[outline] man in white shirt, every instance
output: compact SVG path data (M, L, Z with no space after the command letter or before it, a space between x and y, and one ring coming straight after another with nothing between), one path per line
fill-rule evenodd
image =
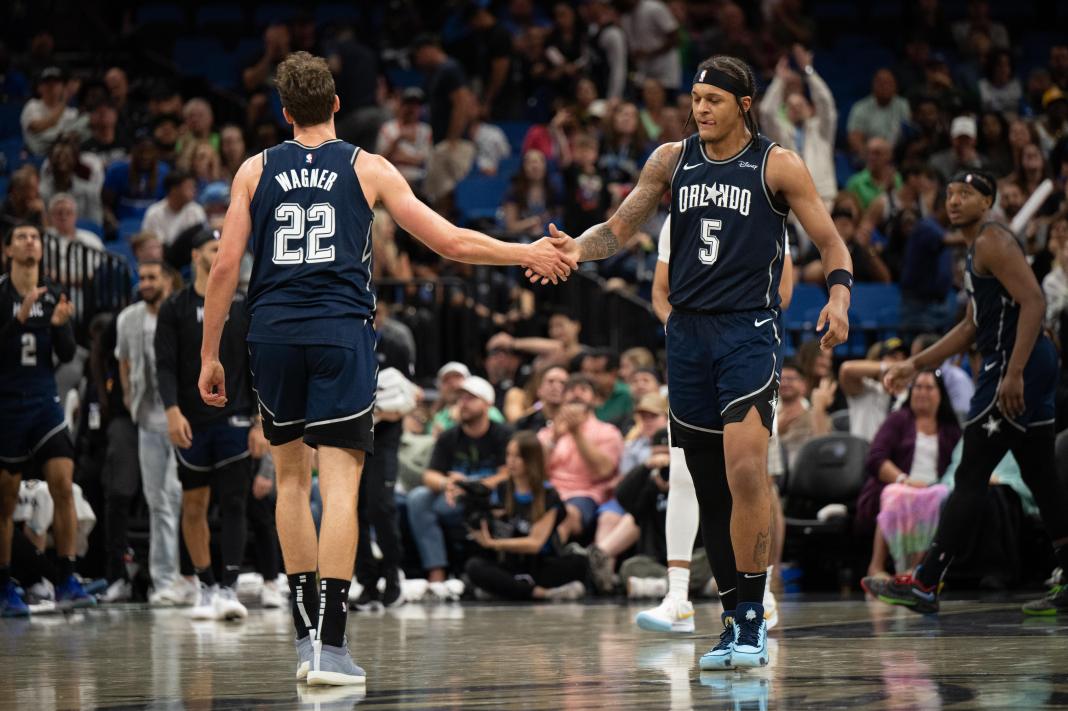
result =
M659 0L622 0L618 4L622 11L621 25L626 35L628 46L638 74L642 79L653 78L669 90L678 90L681 80L681 66L678 52L679 36L679 24L667 5Z
M20 119L24 141L29 152L38 156L44 156L50 147L61 135L71 132L78 133L83 139L87 124L87 119L79 116L78 110L66 105L72 93L65 84L62 71L57 67L49 67L43 70L39 78L37 90L40 98L30 99L24 107Z
M424 93L419 87L410 87L403 92L397 117L384 123L379 131L376 143L376 152L394 164L412 187L418 191L426 172L426 167L433 145L431 128L429 124L418 120L424 101Z
M165 246L170 246L178 235L188 228L207 222L207 216L203 208L195 202L196 182L192 175L181 171L173 171L164 178L165 197L148 208L142 224L142 231L153 231L162 241Z
M78 212L76 202L71 194L61 192L52 196L48 203L48 214L50 226L47 233L60 240L58 273L55 277L67 287L79 287L82 279L91 277L93 272L92 262L87 265L83 276L79 258L75 260L75 266L70 274L67 273L68 245L75 242L96 250L104 251L104 244L98 236L91 232L77 227Z
M890 411L895 396L886 391L882 383L882 377L891 364L905 360L908 354L905 344L898 338L891 338L886 341L872 346L867 359L844 362L839 371L839 385L847 400L850 423L850 433L871 442Z

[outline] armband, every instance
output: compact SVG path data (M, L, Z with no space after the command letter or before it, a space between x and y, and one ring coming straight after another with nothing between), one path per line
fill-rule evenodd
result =
M848 271L844 269L835 269L828 276L826 280L828 291L835 285L840 285L844 286L851 291L854 282L853 275Z

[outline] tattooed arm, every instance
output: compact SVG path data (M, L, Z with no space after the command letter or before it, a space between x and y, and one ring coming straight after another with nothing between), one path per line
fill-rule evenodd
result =
M682 142L675 142L658 146L643 167L637 183L610 219L592 227L561 248L567 256L579 261L599 260L615 254L621 245L629 240L654 213L662 198L664 191L670 188L671 180L682 151ZM554 238L568 236L550 224L550 236ZM528 271L528 277L539 278Z

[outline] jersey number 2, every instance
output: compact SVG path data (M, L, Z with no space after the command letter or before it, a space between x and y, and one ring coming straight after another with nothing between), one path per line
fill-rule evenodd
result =
M275 219L282 224L276 229L272 262L281 265L332 262L335 258L335 246L324 247L321 242L335 235L335 210L331 203L315 203L306 210L301 205L293 203L281 203L275 210ZM290 246L294 240L300 240L301 246Z
M707 246L699 250L698 256L701 263L708 265L712 265L717 261L720 243L719 238L714 234L722 228L722 223L720 219L701 219L700 234L701 241Z
M37 345L35 335L31 333L23 333L21 339L21 366L34 367L37 365Z

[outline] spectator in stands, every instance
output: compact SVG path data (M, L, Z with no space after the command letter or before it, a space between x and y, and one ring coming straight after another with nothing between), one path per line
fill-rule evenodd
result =
M580 321L569 311L563 308L557 308L550 314L548 324L548 338L514 338L504 332L495 336L503 346L524 353L537 355L532 365L535 369L544 368L550 365L560 365L569 369L573 360L583 353L584 348L579 341L582 326Z
M667 105L667 97L664 87L656 79L648 78L642 83L641 100L642 107L639 113L639 118L646 133L651 141L658 142L664 127L665 118L663 113Z
M584 375L572 375L567 381L564 397L565 403L550 424L541 430L538 436L548 451L548 468L550 479L559 492L567 507L567 519L560 527L562 539L566 541L591 535L595 528L598 508L608 500L623 448L623 438L617 428L596 418L593 413L595 394L593 383Z
M1060 87L1054 86L1046 91L1042 100L1043 114L1035 124L1040 140L1040 144L1044 153L1049 153L1057 142L1068 135L1068 95Z
M156 145L150 133L143 131L138 134L132 149L129 159L113 163L106 171L102 196L110 221L142 217L150 205L165 196L164 180L170 169L166 164L160 162Z
M67 287L80 285L82 275L80 266L76 266L74 274L66 275L67 245L76 242L90 248L103 251L104 245L100 238L92 232L76 227L79 216L76 200L70 194L61 192L52 196L48 203L49 229L46 233L59 240L59 257L58 274L69 277L78 283L66 283ZM84 276L89 278L92 274L92 268L88 267L89 271Z
M496 494L504 509L492 526L484 519L480 529L472 531L471 538L482 550L467 561L465 569L476 589L508 599L521 600L573 600L585 596L586 560L576 555L561 555L557 529L567 515L558 491L549 484L542 447L536 436L529 432L519 432L507 444L506 457L507 478L496 487Z
M1040 143L1038 133L1033 122L1020 118L1010 121L1008 136L1010 147L1012 151L1012 166L1014 173L1020 170L1022 151L1027 145Z
M621 10L620 25L625 32L632 65L639 80L653 79L672 92L679 88L682 77L678 50L680 25L665 3L660 0L620 0L615 4Z
M1020 108L1023 97L1023 90L1019 80L1015 75L1011 53L1005 49L993 51L988 59L986 76L980 80L978 86L981 106L984 111L991 111L1011 113L1016 113Z
M117 319L117 344L115 354L118 359L123 390L127 398L125 404L138 428L138 449L143 491L149 506L150 537L149 568L155 590L148 600L154 604L191 604L195 591L179 574L178 548L179 544L178 529L182 495L181 485L178 480L175 455L168 438L167 420L157 382L154 338L160 305L169 294L169 285L164 275L162 262L146 262L139 265L138 290L142 300L124 309Z
M495 405L502 411L506 411L505 405L508 394L514 390L518 393L522 393L522 388L525 381L526 372L521 369L522 363L521 357L516 351L500 346L491 348L487 345L484 363L487 379L495 389Z
M132 138L132 129L140 120L140 114L144 107L136 106L131 100L129 94L129 81L126 73L122 68L112 66L105 73L103 79L108 95L108 101L117 113L116 130L121 140L128 141Z
M953 24L952 29L953 38L962 52L966 51L968 47L968 40L972 32L980 30L986 33L990 38L992 44L995 48L1006 50L1010 49L1010 38L1005 26L992 20L989 13L990 8L988 0L969 0L967 18Z
M400 248L396 239L396 224L384 209L379 208L374 211L374 219L372 223L372 271L373 281L377 282L382 279L391 279L408 280L413 277L412 267L409 255Z
M457 425L461 422L460 400L462 395L464 384L471 375L467 366L462 363L452 361L444 365L438 370L436 383L438 391L437 409L431 422L429 432L437 437L444 431ZM503 415L491 401L489 415L491 420L497 423L505 423Z
M853 273L855 281L862 283L867 282L890 283L891 273L870 240L870 234L860 229L862 213L859 200L853 192L842 191L835 199L831 211L831 216L838 232L848 247L853 263ZM816 249L811 249L808 255L802 271L803 281L819 284L824 284L823 269Z
M517 431L528 431L536 433L551 423L558 413L564 398L564 391L568 378L568 373L565 368L558 366L550 366L541 372L540 376L536 376L531 380L537 383L534 391L537 399L525 414L515 421L515 427Z
M930 155L949 146L949 138L942 111L934 98L927 96L919 96L913 99L912 119L905 127L899 140L896 153L901 163L911 161L926 162Z
M976 148L978 133L976 119L969 115L962 115L954 118L950 127L951 147L930 157L930 164L940 175L944 181L957 172L964 169L980 169L985 167L985 161Z
M655 357L649 349L642 347L633 347L623 352L620 356L620 360L619 377L629 384L631 377L637 370L645 368L655 368L656 362Z
M545 42L545 58L549 64L548 78L554 82L556 95L566 96L573 93L576 80L589 63L586 46L586 35L577 20L576 10L570 2L558 1L552 5L553 27Z
M213 149L218 153L220 146L220 136L214 129L214 115L210 103L203 98L195 97L186 102L182 110L183 123L181 129L181 139L179 143L179 153L185 153L187 142L192 143L202 141L208 141Z
M152 135L158 150L159 160L172 168L177 167L180 156L178 151L182 124L179 114L173 113L165 113L155 117L152 124Z
M545 233L546 225L558 218L561 200L558 192L548 177L545 155L533 149L524 154L520 170L512 179L511 186L503 201L504 227L508 233L519 236L536 237Z
M23 108L20 119L23 138L27 150L32 154L39 156L45 155L52 143L66 133L77 133L81 139L88 125L85 117L80 116L76 108L67 106L77 86L65 82L66 77L58 67L46 67L38 77L37 92L39 98L30 99Z
M81 153L96 156L104 168L109 167L112 163L127 158L129 150L129 136L118 132L118 113L114 105L107 101L103 101L90 111L88 121L88 128L89 136L81 145Z
M605 219L611 199L607 184L597 166L599 156L597 139L590 133L582 132L575 136L572 146L570 164L562 166L565 189L564 202L564 223L579 234Z
M988 170L998 178L1004 177L1011 172L1013 167L1011 146L1008 139L1009 125L1004 115L997 111L984 111L980 117L979 124L979 134L977 148L980 155L985 159Z
M155 233L143 231L133 235L130 239L130 246L137 266L143 263L157 261L162 262L163 258L163 243Z
M80 217L97 225L103 225L103 210L100 196L104 178L103 168L99 160L91 155L81 156L73 140L59 140L50 147L47 159L42 167L39 188L42 200L47 202L57 193L66 193L76 201L77 212Z
M220 148L219 153L222 165L222 170L227 180L231 180L244 161L248 156L244 134L240 127L234 124L226 124L220 131Z
M760 114L763 130L771 139L786 148L797 152L808 166L820 197L829 205L837 193L836 169L834 163L834 142L837 129L837 111L834 99L829 88L812 66L813 53L798 45L793 48L794 61L801 68L811 101L800 90L786 94L787 83L795 76L785 55L776 64L775 77L769 85L760 103Z
M624 446L619 465L619 472L626 473L646 460L651 453L654 435L668 426L668 403L666 398L658 393L649 393L642 396L634 408L633 419L624 436Z
M943 384L948 395L950 404L958 419L962 424L965 420L976 388L970 373L958 364L958 358L954 356L946 359L939 367ZM935 333L927 333L916 337L912 343L910 356L914 357L937 342L941 336Z
M773 41L780 47L788 47L796 45L812 46L816 36L816 26L814 20L805 14L803 0L777 0L773 3L765 4L765 13L768 17L768 31Z
M906 359L908 350L900 338L895 337L871 346L866 359L845 361L841 366L838 377L839 387L847 399L850 422L850 433L870 442L886 418L893 401L893 395L886 390L880 380L890 364Z
M0 218L10 226L21 221L28 221L39 225L43 223L45 207L39 191L39 178L37 170L32 164L27 164L16 170L11 176L7 196L0 211Z
M832 354L820 347L818 339L810 339L803 342L798 349L796 360L804 379L804 393L810 393L819 387L825 378L834 379L833 362ZM842 389L838 388L834 401L828 411L834 412L847 408L847 402Z
M794 468L799 451L808 441L831 431L831 422L828 408L832 405L838 386L831 377L824 377L819 386L812 391L810 400L805 397L806 390L804 377L797 362L788 359L782 366L777 414L777 433L784 452L789 470Z
M619 356L614 350L601 348L588 351L580 359L580 372L593 384L595 393L595 415L600 420L614 425L622 430L630 420L634 411L634 403L628 385L619 377L620 361Z
M242 82L246 93L251 94L258 89L265 87L270 88L277 65L290 53L291 39L291 34L287 25L280 23L273 23L264 30L264 51L253 63L242 70Z
M954 79L947 57L941 52L932 53L926 65L923 83L914 89L913 97L917 98L922 97L934 101L942 113L949 115L956 115L965 109L966 99L965 95L958 85L963 84L969 87L974 87L978 77L972 82L963 82ZM968 104L974 103L968 100ZM973 89L973 93L978 91Z
M1021 149L1019 169L1009 178L1019 185L1025 197L1031 196L1038 188L1041 183L1049 177L1049 168L1044 153L1038 144L1028 144Z
M893 165L891 143L882 137L873 137L867 141L866 162L865 169L853 175L846 184L846 189L855 194L860 201L862 209L866 210L873 200L884 193L901 186L901 177Z
M849 148L851 153L856 157L864 156L866 150L870 152L871 146L870 139L877 138L882 139L890 147L896 142L901 132L902 124L910 119L910 110L908 102L898 94L896 80L890 70L885 68L877 71L872 79L872 93L854 104L850 111L847 123Z
M648 153L648 138L639 120L638 108L633 103L621 103L615 109L605 131L597 166L606 180L614 201L618 203L637 180L640 168Z
M634 401L640 401L646 394L666 394L663 387L658 371L653 367L643 367L635 370L627 380L628 386Z
M203 190L207 185L224 180L224 175L219 154L208 140L198 140L190 143L190 147L178 164L178 169L190 173L194 179L197 193Z
M390 120L384 123L379 130L376 142L376 152L394 164L417 193L421 191L427 165L433 145L431 126L419 119L424 100L424 92L417 87L411 87L403 91L396 118Z
M507 426L491 420L489 414L494 398L493 388L487 381L476 376L467 376L459 387L459 424L444 431L438 438L423 478L423 485L409 492L407 499L409 520L421 561L434 594L441 597L449 561L446 540L447 534L456 540L462 540L463 492L456 483L466 481L480 481L491 489L506 480L505 450L512 431Z
M481 174L488 175L497 175L500 162L511 155L511 146L504 132L496 125L484 122L476 114L467 128L467 136L474 146L474 163Z
M917 221L931 213L940 188L939 180L930 169L916 161L910 161L902 166L902 185L876 198L870 205L859 229L861 233L868 234L878 231L886 240L880 255L890 272L892 282L900 281L902 265L908 239Z
M948 231L949 223L945 208L945 194L940 192L935 202L931 215L918 221L907 239L901 270L901 327L907 331L942 332L955 314L947 313L946 300L953 287L953 262L952 245L959 243L956 234Z
M1068 308L1068 213L1062 212L1055 216L1049 226L1048 247L1053 253L1055 260L1051 270L1041 282L1046 301L1046 327L1060 337L1062 315Z
M611 0L592 0L585 4L590 35L588 45L591 51L590 74L597 89L597 94L608 100L622 100L625 91L628 72L628 41L626 33L620 25L619 16Z
M857 530L867 536L874 529L873 552L867 575L886 575L886 558L888 550L892 554L897 574L910 573L926 550L937 526L942 503L949 493L946 487L938 484L949 465L954 447L962 434L939 372L927 370L917 375L903 407L888 416L874 437L865 465L868 476L857 502Z
M1026 197L1021 186L1016 182L1010 178L999 182L998 186L997 205L993 213L994 219L1007 227L1013 222L1026 202Z
M159 236L165 247L173 243L178 235L191 227L205 223L207 218L203 208L195 201L196 193L196 180L191 174L180 171L176 171L165 176L163 183L165 197L148 208L142 224L142 231L151 231Z
M902 48L902 55L897 65L894 69L894 73L902 93L907 96L914 97L918 88L926 79L926 68L931 56L931 46L924 34L914 32L907 37ZM912 112L915 113L915 105Z
M465 7L466 23L470 33L465 39L464 43L469 60L466 73L479 81L480 87L479 115L487 120L503 120L513 118L512 106L515 87L508 82L510 70L514 61L512 37L485 3L472 3Z

